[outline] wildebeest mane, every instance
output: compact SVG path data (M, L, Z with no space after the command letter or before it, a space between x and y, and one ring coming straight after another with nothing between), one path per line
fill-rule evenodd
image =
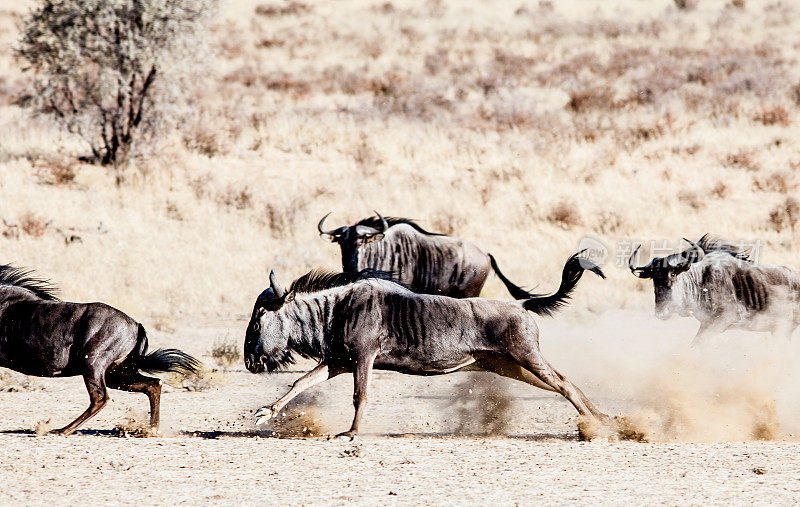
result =
M751 258L752 252L751 248L738 247L725 242L706 233L700 239L697 243L703 250L705 253L709 253L713 251L717 251L726 253L738 259L752 263L753 259Z
M405 287L405 285L398 280L395 273L367 268L357 272L342 272L340 273L323 270L313 270L293 281L289 290L298 293L309 293L347 285L363 280L374 279L387 280Z
M419 232L426 235L433 236L446 236L446 234L436 233L431 232L424 229L412 219L399 217L384 217L389 227L396 225L405 224L410 226ZM365 218L356 223L355 225L362 225L379 229L382 227L381 219L375 216L370 216L372 217Z
M26 289L30 291L40 298L46 300L58 300L56 294L58 289L53 285L49 281L32 276L34 271L9 265L0 265L0 285L13 286Z

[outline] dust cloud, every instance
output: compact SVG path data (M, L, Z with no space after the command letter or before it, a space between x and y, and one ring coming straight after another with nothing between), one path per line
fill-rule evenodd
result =
M547 338L542 347L545 355L609 415L621 416L617 433L636 440L655 441L708 442L767 440L796 440L800 430L800 346L762 333L731 331L712 338L696 349L688 346L698 325L692 318L659 321L652 317L625 312L613 312L584 323L549 322L544 325ZM582 429L591 435L597 431L583 423Z

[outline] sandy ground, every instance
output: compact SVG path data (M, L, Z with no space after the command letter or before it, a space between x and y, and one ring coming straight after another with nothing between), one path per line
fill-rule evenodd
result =
M776 386L769 388L777 425L770 441L755 441L738 433L736 424L712 416L727 409L746 411L734 402L714 406L721 392L691 399L653 383L666 371L672 371L672 388L686 371L668 369L670 358L686 358L686 344L696 326L688 318L664 324L644 315L616 314L589 316L568 315L563 319L542 321L542 347L547 357L610 414L640 414L659 406L669 406L673 418L688 417L714 432L699 432L683 426L651 435L652 442L578 441L573 407L555 395L503 379L488 383L492 375L462 373L425 379L378 371L374 379L362 437L354 442L328 441L325 436L277 438L271 426L256 430L251 412L276 398L310 363L299 363L293 371L255 377L237 365L213 373L214 388L199 392L165 386L162 426L165 436L154 438L122 438L116 426L132 428L146 419L146 400L140 395L112 391L113 402L73 437L35 436L36 424L49 418L54 426L64 424L83 409L87 398L80 379L30 379L21 391L0 393L0 503L39 504L87 502L118 503L348 503L519 503L546 502L661 503L796 502L800 494L800 467L795 432L796 394ZM352 415L350 375L332 380L286 408L288 421L303 412L303 423L322 433L344 431ZM239 340L245 325L244 321L182 323L169 332L150 331L152 345L176 345L215 364L207 354L220 339ZM753 368L739 364L758 361L753 350L772 347L762 336L734 335L721 337L698 354L725 366L712 375L747 377ZM648 328L649 336L614 334L624 316L632 329ZM656 392L639 390L634 384L655 386ZM693 412L687 408L695 403L704 409ZM491 426L498 435L484 435Z

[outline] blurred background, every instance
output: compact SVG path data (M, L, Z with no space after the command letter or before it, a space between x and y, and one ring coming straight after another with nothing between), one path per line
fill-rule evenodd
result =
M225 0L208 4L192 30L163 58L145 106L163 111L162 121L122 159L105 165L91 160L91 145L46 115L34 115L30 105L43 85L19 53L28 11L42 4L30 1L2 0L0 8L0 262L32 267L61 287L64 300L103 300L148 323L195 316L239 318L248 315L272 268L284 284L314 267L341 268L339 248L319 240L315 223L330 210L329 227L348 224L373 212L417 219L424 228L470 240L494 255L511 280L546 291L557 286L564 260L587 234L614 249L622 241L696 239L708 231L733 241L761 240L760 262L798 264L799 174L800 43L797 37L800 5L792 2L744 0L654 1L345 1L329 2ZM612 252L605 281L585 281L577 292L573 315L623 308L652 311L652 288L618 265ZM483 292L486 297L509 298L493 275Z

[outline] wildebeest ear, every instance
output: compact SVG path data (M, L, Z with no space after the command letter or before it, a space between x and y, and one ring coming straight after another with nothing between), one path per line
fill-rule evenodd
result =
M320 234L320 238L328 242L334 242L336 241L336 237L334 235L325 233L324 234Z
M293 301L295 298L295 292L296 291L292 290L291 291L287 293L284 299L284 304Z
M384 238L384 234L380 233L372 235L364 236L363 240L364 244L370 243L375 241L379 241L383 239Z

